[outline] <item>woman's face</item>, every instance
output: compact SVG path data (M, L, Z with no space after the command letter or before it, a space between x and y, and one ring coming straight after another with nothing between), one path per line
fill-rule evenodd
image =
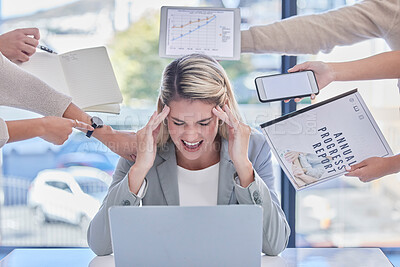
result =
M216 106L213 104L208 104L199 100L177 100L169 102L170 111L168 117L168 128L171 138L177 149L177 155L182 157L187 160L202 160L202 161L215 158L216 149L214 145L213 146L218 130L218 118L212 113L212 109Z

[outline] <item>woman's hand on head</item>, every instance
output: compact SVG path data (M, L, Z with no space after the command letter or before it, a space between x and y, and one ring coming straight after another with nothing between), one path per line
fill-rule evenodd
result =
M137 166L139 165L147 170L149 170L153 165L157 150L157 137L160 130L161 125L162 121L166 118L170 110L168 106L165 106L161 113L154 112L147 124L142 129L137 132L137 153L135 165Z
M234 164L240 180L243 187L247 187L247 185L254 181L253 170L252 164L248 158L248 149L250 136L251 132L251 128L247 125L239 121L234 115L227 105L224 105L223 110L221 107L217 106L212 110L214 115L216 116L226 124L228 128L229 140L228 139L229 145L228 144L230 157Z
M310 61L299 64L298 64L288 70L289 73L310 70L314 72L319 89L321 90L335 80L335 73L333 69L329 63L325 63L320 61ZM299 102L302 98L295 98L295 102ZM315 94L311 94L311 99L315 99ZM290 98L289 100L285 100L286 103L290 101Z

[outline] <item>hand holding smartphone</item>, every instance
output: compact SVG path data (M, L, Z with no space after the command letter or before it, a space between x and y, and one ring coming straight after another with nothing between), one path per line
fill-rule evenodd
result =
M313 94L318 94L319 90L315 76L313 71L308 70L304 71L284 74L280 74L257 77L255 81L258 97L261 102L269 102L289 99L294 98L298 98L310 96Z

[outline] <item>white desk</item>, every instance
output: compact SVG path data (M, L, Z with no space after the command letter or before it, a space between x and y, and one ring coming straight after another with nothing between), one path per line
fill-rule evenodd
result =
M314 267L318 266L341 267L362 267L392 267L392 265L380 249L376 248L288 248L277 257L262 256L262 266L284 267L299 266L309 266ZM112 255L101 257L97 257L89 248L78 248L74 249L16 249L6 256L0 263L0 267L82 267L114 267L114 260Z

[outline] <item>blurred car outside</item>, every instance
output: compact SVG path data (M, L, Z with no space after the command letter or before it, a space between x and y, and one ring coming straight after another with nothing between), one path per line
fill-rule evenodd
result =
M85 229L98 210L106 194L112 179L110 175L103 171L92 167L76 166L58 169L49 169L39 172L37 176L32 182L28 190L27 203L29 208L33 209L37 222L42 223L53 221L60 221L80 226Z

